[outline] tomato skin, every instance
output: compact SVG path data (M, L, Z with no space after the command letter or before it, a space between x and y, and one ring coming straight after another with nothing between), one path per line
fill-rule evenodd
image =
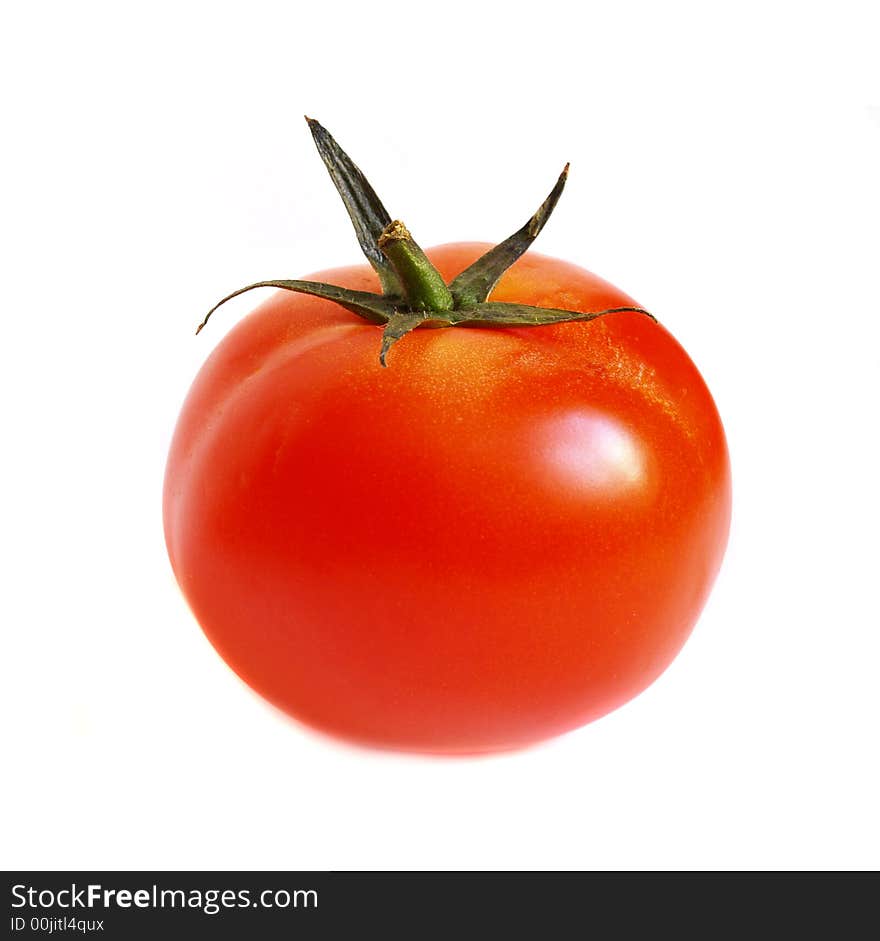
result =
M176 577L199 623L223 658L255 690L300 721L351 740L391 748L453 753L514 748L570 730L609 712L643 690L665 669L686 640L710 591L726 545L731 509L730 469L724 432L709 391L689 357L668 331L641 313L616 313L593 321L528 328L417 329L393 348L384 369L377 362L381 331L329 302L279 291L231 330L201 369L186 400L172 443L163 494L166 541ZM588 311L634 304L634 300L580 267L529 253L504 275L491 299ZM466 243L432 249L427 254L448 281L487 249L483 244ZM376 276L366 266L325 271L314 279L376 291Z

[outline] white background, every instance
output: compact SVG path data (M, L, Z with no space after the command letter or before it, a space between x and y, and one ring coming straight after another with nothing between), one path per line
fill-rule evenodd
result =
M390 0L382 4L18 4L2 21L2 382L3 866L10 868L861 868L878 866L878 463L880 80L872 4L448 3L423 6ZM239 682L204 639L176 587L165 555L160 510L163 464L177 412L200 362L257 297L230 304L197 340L192 331L208 304L229 290L262 277L294 277L361 256L301 117L318 116L366 170L392 214L403 216L421 243L506 237L541 201L566 159L573 163L569 186L537 249L593 268L653 310L688 349L712 388L728 431L735 483L734 528L722 575L690 643L659 682L616 714L543 746L498 758L442 760L374 753L333 743L279 716Z

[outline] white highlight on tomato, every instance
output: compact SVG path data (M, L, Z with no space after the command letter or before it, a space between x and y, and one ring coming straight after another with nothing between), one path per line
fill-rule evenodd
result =
M592 490L616 490L638 485L646 471L646 460L641 447L625 426L606 416L584 411L576 411L568 414L543 430L544 444L553 465L562 479L568 483Z

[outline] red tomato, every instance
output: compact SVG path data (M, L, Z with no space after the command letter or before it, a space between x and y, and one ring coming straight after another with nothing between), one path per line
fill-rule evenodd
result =
M297 719L350 740L393 748L452 753L513 748L564 732L604 715L643 690L664 670L685 642L708 595L726 544L731 505L729 460L722 425L708 389L686 352L664 328L638 312L531 328L417 329L396 346L384 370L376 358L382 330L327 301L279 291L234 328L206 362L188 395L171 447L164 492L165 533L174 571L196 617L222 658L255 690ZM530 253L505 273L491 300L588 311L634 304L631 298L582 268ZM485 245L456 243L427 252L447 282L486 250ZM314 277L357 289L377 290L376 275L365 266L334 270Z

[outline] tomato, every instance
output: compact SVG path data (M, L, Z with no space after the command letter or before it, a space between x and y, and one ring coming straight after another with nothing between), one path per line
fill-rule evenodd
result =
M208 359L188 395L171 446L164 496L166 540L179 584L212 644L242 679L278 707L312 726L365 744L439 752L470 752L517 747L575 728L616 708L648 686L675 657L700 613L722 559L729 527L731 496L728 454L721 422L706 385L684 350L663 327L637 312L620 312L594 320L537 327L416 330L396 348L387 370L376 363L379 329L327 301L278 291L234 328ZM547 257L525 255L503 276L491 299L582 310L632 305L632 299L586 270ZM482 254L488 246L456 243L426 253L447 281ZM359 290L375 290L375 273L365 266L326 271L321 279Z
M283 287L228 334L201 369L183 406L168 458L164 495L165 536L174 572L194 614L216 649L242 679L283 711L319 729L357 742L399 749L459 753L515 748L563 732L603 715L639 693L665 669L690 634L720 565L729 529L731 498L728 452L719 415L699 372L673 337L627 295L580 267L526 252L553 211L567 178L567 165L550 194L524 226L499 245L453 244L423 253L401 221L393 221L360 170L319 123L307 118L314 141L351 218L369 266L337 269L304 281L257 282L223 299L257 287Z

